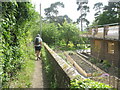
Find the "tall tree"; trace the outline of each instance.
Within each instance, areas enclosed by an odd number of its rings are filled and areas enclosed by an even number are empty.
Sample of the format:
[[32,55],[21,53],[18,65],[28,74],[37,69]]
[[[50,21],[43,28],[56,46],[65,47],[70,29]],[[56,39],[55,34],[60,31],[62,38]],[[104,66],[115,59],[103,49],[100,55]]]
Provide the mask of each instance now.
[[103,3],[99,2],[95,4],[94,5],[93,9],[95,9],[96,13],[93,15],[96,17],[102,13],[103,7]]
[[98,15],[95,20],[96,23],[100,25],[108,24],[113,23],[119,23],[120,19],[119,15],[120,17],[120,11],[119,10],[120,6],[120,2],[114,3],[116,2],[111,2],[106,6],[104,6],[104,10],[102,14]]
[[81,21],[81,31],[83,31],[83,22],[85,22],[88,27],[89,22],[86,18],[87,14],[89,11],[89,7],[87,6],[88,2],[77,2],[78,7],[77,10],[80,11],[80,15],[78,19],[77,18],[77,23],[80,23]]
[[56,18],[59,12],[58,9],[58,7],[60,7],[64,8],[64,4],[61,2],[57,2],[52,4],[51,5],[49,8],[43,9],[45,10],[45,14],[47,18],[50,22],[55,22],[56,20]]

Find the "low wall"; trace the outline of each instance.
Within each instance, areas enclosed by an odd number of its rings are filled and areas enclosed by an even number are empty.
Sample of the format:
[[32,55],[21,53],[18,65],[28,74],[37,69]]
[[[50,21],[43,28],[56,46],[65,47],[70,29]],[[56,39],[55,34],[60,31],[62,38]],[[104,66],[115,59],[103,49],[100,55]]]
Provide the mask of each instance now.
[[76,71],[78,70],[76,70],[71,66],[68,64],[66,64],[68,63],[64,60],[51,49],[47,46],[49,45],[44,44],[45,49],[50,58],[49,59],[51,63],[53,68],[54,78],[55,79],[57,83],[59,88],[68,88],[70,85],[70,80],[76,79],[76,78],[80,77],[81,79],[85,77],[83,77]]

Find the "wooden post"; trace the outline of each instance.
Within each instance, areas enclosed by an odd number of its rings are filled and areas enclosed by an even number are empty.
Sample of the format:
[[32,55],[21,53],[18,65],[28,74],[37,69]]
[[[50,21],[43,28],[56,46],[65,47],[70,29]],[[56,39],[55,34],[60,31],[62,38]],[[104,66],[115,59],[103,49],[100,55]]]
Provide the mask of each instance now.
[[40,35],[42,38],[42,23],[41,12],[41,2],[40,4]]
[[[119,51],[118,49],[119,54],[118,57],[119,57],[118,64],[118,77],[119,79],[120,77],[120,22],[119,25],[119,36],[118,47]],[[117,86],[118,90],[120,89],[120,82],[118,78],[117,84]]]
[[[119,55],[118,56],[119,58],[118,63],[118,67],[117,65],[118,69],[118,74],[117,87],[118,90],[120,89],[120,79],[119,81],[120,77],[120,22],[119,22],[118,23],[119,28],[119,32],[118,45],[118,49]],[[118,16],[118,20],[119,18],[118,22],[119,20],[120,20],[120,15],[119,17],[120,13],[120,8],[117,8]]]

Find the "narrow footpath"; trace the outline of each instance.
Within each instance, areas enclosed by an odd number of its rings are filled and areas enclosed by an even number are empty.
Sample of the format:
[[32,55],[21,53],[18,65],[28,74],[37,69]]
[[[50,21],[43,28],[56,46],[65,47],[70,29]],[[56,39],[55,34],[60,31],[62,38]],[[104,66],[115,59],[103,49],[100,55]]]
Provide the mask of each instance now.
[[48,88],[48,85],[47,80],[45,75],[45,71],[43,69],[42,61],[40,60],[36,61],[35,62],[35,68],[33,76],[32,84],[32,88]]

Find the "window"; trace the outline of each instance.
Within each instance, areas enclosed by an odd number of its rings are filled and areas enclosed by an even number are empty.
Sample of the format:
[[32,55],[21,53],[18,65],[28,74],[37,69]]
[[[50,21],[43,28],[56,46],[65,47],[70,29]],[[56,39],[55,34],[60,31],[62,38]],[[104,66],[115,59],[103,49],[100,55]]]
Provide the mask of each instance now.
[[101,47],[101,41],[99,40],[95,40],[95,46],[94,47],[95,51],[99,52]]
[[114,54],[114,43],[112,42],[108,42],[108,53],[113,54]]

